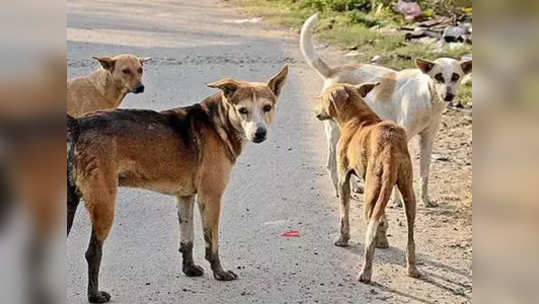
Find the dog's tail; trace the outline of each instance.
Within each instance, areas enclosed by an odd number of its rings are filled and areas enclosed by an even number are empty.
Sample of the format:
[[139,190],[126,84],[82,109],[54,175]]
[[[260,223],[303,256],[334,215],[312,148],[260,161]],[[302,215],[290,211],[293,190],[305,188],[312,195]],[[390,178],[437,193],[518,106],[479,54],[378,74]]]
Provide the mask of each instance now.
[[78,139],[80,132],[79,125],[77,119],[67,114],[67,137],[68,143],[72,143],[71,144],[75,143]]
[[74,217],[75,214],[80,201],[81,195],[74,182],[74,146],[78,139],[80,132],[80,128],[77,119],[67,114],[67,141],[68,145],[67,150],[67,233],[68,237],[72,226]]
[[368,174],[367,176],[373,180],[366,180],[364,215],[367,222],[372,216],[373,212],[379,213],[380,215],[384,213],[385,208],[391,196],[394,187],[397,181],[397,171],[392,168],[394,164],[388,163],[390,164],[384,164],[381,169],[381,174]]
[[318,13],[308,18],[303,25],[301,30],[300,39],[300,47],[303,55],[305,59],[309,66],[315,70],[324,80],[330,76],[331,70],[329,66],[323,61],[315,51],[312,41],[313,29],[316,24],[318,20]]

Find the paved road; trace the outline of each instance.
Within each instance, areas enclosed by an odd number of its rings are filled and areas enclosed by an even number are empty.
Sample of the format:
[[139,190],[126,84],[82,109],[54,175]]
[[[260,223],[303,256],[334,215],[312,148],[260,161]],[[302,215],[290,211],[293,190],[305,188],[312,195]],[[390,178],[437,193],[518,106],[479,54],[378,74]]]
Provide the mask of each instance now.
[[[297,33],[266,25],[238,22],[246,18],[221,2],[209,0],[186,1],[68,0],[67,52],[69,77],[84,75],[96,67],[90,56],[129,53],[154,58],[145,69],[145,94],[128,96],[121,107],[163,109],[194,103],[213,93],[204,83],[224,77],[233,77],[249,80],[266,80],[285,64],[290,64],[290,73],[267,141],[259,145],[250,144],[244,151],[234,170],[224,198],[221,222],[220,251],[224,267],[235,271],[240,279],[233,282],[218,282],[211,277],[208,263],[204,259],[204,245],[197,211],[196,216],[195,260],[207,270],[202,278],[188,278],[183,275],[178,251],[179,239],[174,198],[142,190],[122,189],[119,194],[114,227],[105,245],[101,276],[101,287],[112,294],[114,303],[330,303],[430,302],[435,298],[454,303],[451,290],[433,284],[406,278],[404,266],[404,228],[393,224],[390,241],[394,247],[384,251],[377,251],[374,278],[382,286],[367,286],[356,281],[363,246],[358,244],[349,249],[336,248],[332,245],[337,233],[337,205],[325,171],[325,143],[322,125],[313,117],[312,108],[322,82],[303,62],[298,49]],[[86,265],[84,255],[89,237],[89,225],[85,210],[80,206],[67,246],[67,303],[86,303]],[[467,263],[454,268],[437,262],[429,264],[432,269],[448,268],[447,272],[457,281],[468,280]],[[362,221],[356,220],[353,238],[363,240]],[[280,235],[287,230],[299,230],[300,238],[285,238]],[[418,241],[418,252],[425,263],[433,259],[427,255],[422,256],[422,242]],[[466,297],[458,297],[459,302],[466,301]],[[393,216],[403,218],[399,211]]]

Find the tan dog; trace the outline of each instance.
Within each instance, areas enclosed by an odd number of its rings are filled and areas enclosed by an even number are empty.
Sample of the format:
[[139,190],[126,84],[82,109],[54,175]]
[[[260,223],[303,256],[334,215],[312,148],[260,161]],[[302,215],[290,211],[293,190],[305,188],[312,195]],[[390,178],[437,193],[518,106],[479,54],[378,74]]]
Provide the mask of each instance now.
[[218,249],[218,228],[222,197],[235,162],[247,141],[259,143],[266,139],[267,127],[272,120],[278,97],[287,78],[288,68],[286,67],[266,83],[238,81],[227,78],[207,85],[222,91],[192,106],[159,112],[144,110],[128,110],[100,111],[75,119],[68,117],[68,138],[71,144],[68,160],[68,236],[79,200],[83,197],[92,222],[92,236],[86,256],[89,267],[88,299],[92,304],[110,301],[110,294],[98,290],[98,277],[103,243],[110,231],[113,221],[116,196],[118,186],[143,188],[177,197],[181,238],[179,251],[183,254],[183,272],[188,276],[201,276],[204,270],[195,264],[192,257],[193,241],[193,208],[196,195],[199,206],[206,245],[206,257],[217,280],[233,280],[238,277],[232,271],[225,271],[221,265]]
[[349,225],[350,177],[353,173],[365,181],[364,208],[365,216],[368,223],[365,241],[365,255],[363,267],[358,280],[369,283],[372,275],[372,262],[376,246],[387,247],[386,229],[378,224],[384,221],[386,204],[390,198],[393,187],[396,185],[403,195],[408,228],[407,262],[408,266],[408,275],[419,278],[420,274],[416,267],[415,246],[413,233],[416,209],[416,203],[413,187],[413,177],[411,160],[407,147],[407,135],[403,128],[390,121],[382,121],[367,105],[363,99],[378,83],[366,83],[356,86],[341,84],[335,84],[330,86],[323,91],[320,104],[316,111],[318,119],[323,120],[333,119],[337,124],[340,130],[340,137],[337,144],[337,165],[340,206],[340,236],[334,245],[341,246],[348,246],[349,235]]
[[112,57],[93,57],[101,64],[101,68],[86,76],[74,78],[67,81],[67,113],[74,117],[78,117],[86,113],[100,110],[113,109],[117,108],[128,93],[134,93],[136,94],[144,92],[144,85],[142,84],[143,66],[144,62],[150,59],[137,57],[133,55],[125,54]]

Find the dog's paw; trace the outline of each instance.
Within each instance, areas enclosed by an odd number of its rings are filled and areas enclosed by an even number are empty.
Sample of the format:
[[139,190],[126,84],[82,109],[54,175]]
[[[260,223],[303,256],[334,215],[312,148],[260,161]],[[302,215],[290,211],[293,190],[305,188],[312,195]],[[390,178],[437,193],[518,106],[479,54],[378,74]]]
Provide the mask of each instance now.
[[416,269],[418,268],[413,267],[409,267],[408,270],[408,276],[412,277],[413,278],[419,278],[421,277],[421,273]]
[[364,187],[360,184],[356,184],[356,185],[352,187],[352,191],[355,193],[359,194],[363,194],[364,192]]
[[348,240],[349,242],[349,238],[347,238],[340,236],[334,243],[335,246],[342,247],[348,247],[349,245]]
[[369,272],[362,271],[358,278],[359,281],[363,283],[367,284],[371,282],[371,275],[373,275]]
[[403,207],[403,203],[402,200],[398,199],[393,199],[391,203],[391,208],[401,208]]
[[422,203],[425,207],[430,208],[434,208],[440,206],[437,203],[429,199],[422,199]]
[[193,277],[202,276],[204,273],[204,269],[200,266],[193,264],[189,265],[185,265],[182,270],[183,270],[184,274],[189,277]]
[[234,272],[230,271],[224,271],[220,272],[214,272],[214,276],[216,280],[223,281],[229,281],[236,280],[238,277]]
[[389,243],[387,237],[383,236],[385,237],[377,237],[376,240],[376,248],[381,249],[385,249],[389,248]]
[[97,294],[91,295],[88,296],[88,301],[91,303],[105,303],[110,301],[111,297],[111,295],[106,292],[102,291],[99,291]]

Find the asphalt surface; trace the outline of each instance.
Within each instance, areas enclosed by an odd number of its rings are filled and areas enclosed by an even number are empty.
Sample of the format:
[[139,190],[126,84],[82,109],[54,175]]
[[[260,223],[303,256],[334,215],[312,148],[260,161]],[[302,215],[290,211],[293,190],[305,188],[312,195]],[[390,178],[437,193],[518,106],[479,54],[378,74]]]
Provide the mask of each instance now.
[[[100,280],[101,289],[112,294],[112,303],[383,303],[389,302],[432,303],[432,293],[452,294],[446,290],[426,283],[423,291],[411,291],[420,281],[406,277],[404,265],[404,227],[393,227],[392,249],[376,252],[373,279],[383,285],[363,285],[356,280],[361,262],[363,233],[361,219],[352,220],[354,246],[349,249],[337,248],[332,244],[337,235],[337,203],[325,169],[326,148],[322,124],[315,119],[312,110],[322,83],[316,74],[306,66],[300,54],[297,32],[258,23],[243,22],[249,17],[243,16],[223,2],[208,0],[186,1],[68,0],[67,5],[67,52],[69,77],[84,75],[97,67],[91,56],[127,53],[152,57],[152,61],[145,65],[144,83],[147,89],[143,94],[126,96],[122,108],[146,108],[160,110],[194,103],[215,92],[203,84],[225,77],[264,82],[288,63],[291,71],[279,102],[268,140],[258,145],[248,144],[236,165],[223,199],[220,226],[220,255],[224,268],[235,272],[239,277],[238,281],[222,282],[214,280],[208,264],[204,259],[204,247],[198,211],[195,212],[195,262],[204,267],[205,275],[199,278],[188,278],[181,271],[181,260],[178,252],[179,236],[175,198],[143,190],[122,188],[119,193],[113,230],[105,243]],[[87,266],[84,257],[90,234],[90,225],[84,208],[81,203],[67,246],[66,278],[67,284],[67,303],[86,303]],[[299,230],[299,237],[283,238],[282,233],[291,230]],[[421,257],[421,241],[416,241]]]

